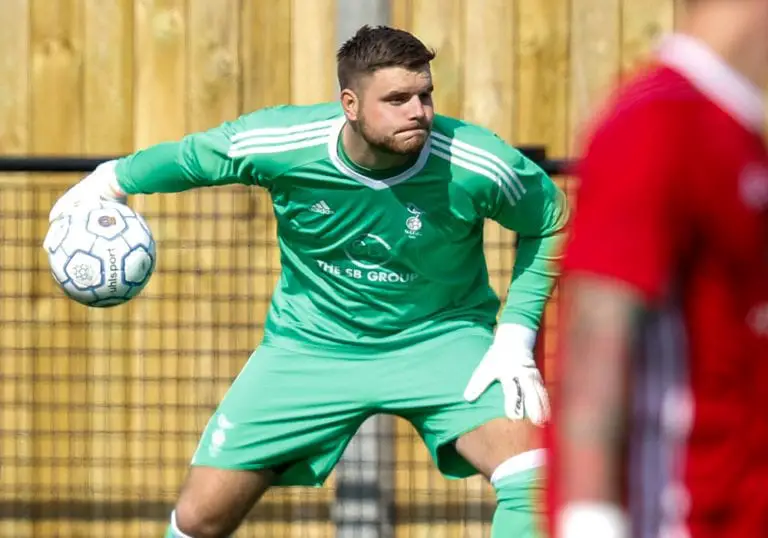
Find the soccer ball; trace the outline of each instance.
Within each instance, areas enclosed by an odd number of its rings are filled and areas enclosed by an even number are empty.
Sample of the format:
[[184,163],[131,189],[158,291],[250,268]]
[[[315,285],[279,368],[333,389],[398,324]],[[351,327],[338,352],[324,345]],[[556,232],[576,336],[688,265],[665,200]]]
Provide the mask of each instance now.
[[79,208],[71,214],[62,215],[51,222],[46,242],[46,248],[53,278],[67,296],[84,305],[92,307],[109,307],[123,304],[139,294],[147,284],[155,269],[156,245],[151,231],[143,218],[128,206],[115,202],[104,201]]

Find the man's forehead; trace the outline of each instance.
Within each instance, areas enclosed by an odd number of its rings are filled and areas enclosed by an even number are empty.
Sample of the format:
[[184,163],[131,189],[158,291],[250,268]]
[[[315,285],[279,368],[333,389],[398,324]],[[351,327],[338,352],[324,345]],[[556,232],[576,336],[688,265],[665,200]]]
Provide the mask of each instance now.
[[365,82],[369,87],[373,87],[387,91],[391,90],[408,91],[422,91],[432,85],[432,78],[429,66],[416,69],[409,69],[401,67],[388,67],[379,69],[367,77]]

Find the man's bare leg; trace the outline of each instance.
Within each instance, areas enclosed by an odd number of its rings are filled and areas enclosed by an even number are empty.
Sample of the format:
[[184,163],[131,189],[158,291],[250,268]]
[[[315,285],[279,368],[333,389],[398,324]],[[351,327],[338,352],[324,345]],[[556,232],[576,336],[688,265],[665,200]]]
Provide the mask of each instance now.
[[248,513],[273,482],[276,475],[271,471],[225,470],[208,467],[192,466],[189,471],[173,513],[165,538],[227,538],[238,528]]

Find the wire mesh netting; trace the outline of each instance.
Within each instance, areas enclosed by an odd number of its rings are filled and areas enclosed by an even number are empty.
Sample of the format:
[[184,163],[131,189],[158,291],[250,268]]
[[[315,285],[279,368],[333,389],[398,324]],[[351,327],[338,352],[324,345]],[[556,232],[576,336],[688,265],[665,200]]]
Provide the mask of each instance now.
[[[161,536],[199,436],[212,411],[261,337],[262,325],[279,271],[274,221],[268,197],[259,191],[236,187],[133,199],[130,204],[145,216],[158,242],[158,268],[144,294],[127,305],[109,309],[87,309],[66,298],[54,284],[42,246],[49,208],[74,177],[34,174],[0,176],[0,351],[3,363],[0,381],[0,463],[0,537],[134,537]],[[439,474],[409,423],[383,416],[365,423],[324,489],[294,488],[269,491],[236,536],[306,537],[343,536],[487,536],[494,507],[493,491],[480,478],[447,482]],[[494,285],[501,293],[507,285],[514,260],[513,234],[491,226],[487,232],[488,262]]]

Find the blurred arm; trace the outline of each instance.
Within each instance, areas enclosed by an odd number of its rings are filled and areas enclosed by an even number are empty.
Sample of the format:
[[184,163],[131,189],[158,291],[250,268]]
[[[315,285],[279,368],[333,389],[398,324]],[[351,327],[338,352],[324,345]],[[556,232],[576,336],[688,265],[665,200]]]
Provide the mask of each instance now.
[[676,107],[672,102],[647,100],[628,103],[619,114],[609,115],[592,139],[579,166],[581,185],[564,263],[561,320],[561,395],[555,399],[556,448],[554,464],[558,470],[558,538],[589,536],[618,538],[628,536],[627,523],[622,512],[622,459],[626,436],[627,374],[633,355],[641,314],[663,295],[674,271],[685,211],[675,194],[687,176],[680,163],[685,163],[682,124],[676,121]]
[[563,297],[564,317],[561,374],[562,397],[560,418],[557,424],[559,437],[562,441],[561,454],[562,469],[561,488],[564,503],[620,503],[622,494],[618,491],[621,447],[625,432],[626,376],[637,319],[644,301],[637,291],[621,281],[591,275],[572,275],[563,283]]

